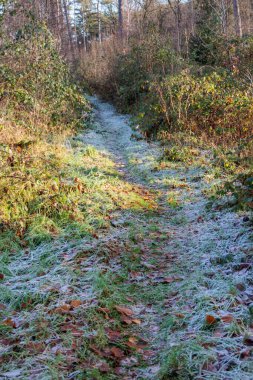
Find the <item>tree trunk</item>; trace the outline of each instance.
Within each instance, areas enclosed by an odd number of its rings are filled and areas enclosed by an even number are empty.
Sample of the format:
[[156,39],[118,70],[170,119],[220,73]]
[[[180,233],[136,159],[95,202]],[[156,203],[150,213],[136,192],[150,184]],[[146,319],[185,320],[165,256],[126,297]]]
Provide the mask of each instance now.
[[97,4],[97,14],[98,30],[98,39],[99,43],[102,43],[102,38],[101,23],[100,5],[100,1],[98,1]]
[[236,34],[238,37],[242,37],[242,25],[240,12],[239,1],[237,0],[233,0],[233,9],[235,24],[235,28]]
[[182,19],[181,8],[181,0],[176,0],[174,3],[170,0],[168,0],[168,3],[173,13],[175,18],[176,30],[177,49],[178,53],[181,53],[181,23]]
[[118,0],[118,27],[119,37],[122,38],[123,36],[123,0]]
[[71,27],[69,19],[67,3],[66,4],[66,0],[63,0],[63,5],[65,16],[66,23],[68,32],[69,42],[72,55],[73,59],[75,59],[75,52],[72,37]]

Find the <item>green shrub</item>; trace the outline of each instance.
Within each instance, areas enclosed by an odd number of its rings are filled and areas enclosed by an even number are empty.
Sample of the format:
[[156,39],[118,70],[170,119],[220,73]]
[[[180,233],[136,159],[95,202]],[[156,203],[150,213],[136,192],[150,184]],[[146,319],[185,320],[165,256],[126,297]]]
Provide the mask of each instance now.
[[24,127],[33,133],[37,131],[40,135],[44,130],[64,128],[76,126],[80,122],[82,115],[82,111],[88,110],[88,104],[78,90],[71,80],[68,68],[59,55],[56,48],[56,44],[51,35],[44,26],[38,25],[37,29],[33,33],[24,31],[21,38],[10,41],[7,40],[0,48],[0,116],[4,121]]
[[[138,120],[143,129],[146,130],[146,120],[150,115],[150,119],[160,123],[160,127],[171,132],[186,131],[193,134],[205,135],[223,143],[230,142],[249,137],[252,133],[253,99],[250,88],[245,89],[236,82],[233,77],[225,73],[213,73],[207,76],[201,77],[195,76],[186,71],[178,75],[165,78],[161,83],[155,82],[151,84],[149,102],[142,114],[144,116]],[[156,123],[150,127],[153,134],[152,128],[156,131]]]

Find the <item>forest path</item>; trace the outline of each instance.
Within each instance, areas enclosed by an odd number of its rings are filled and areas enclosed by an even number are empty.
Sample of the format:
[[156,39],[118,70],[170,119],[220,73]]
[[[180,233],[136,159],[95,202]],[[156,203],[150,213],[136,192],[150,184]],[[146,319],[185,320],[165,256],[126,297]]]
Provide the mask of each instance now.
[[[90,100],[94,106],[94,122],[92,127],[70,140],[71,150],[84,160],[79,173],[91,183],[83,190],[94,196],[88,205],[104,217],[93,221],[96,231],[73,236],[63,236],[13,255],[0,287],[0,313],[5,318],[0,325],[0,379],[36,380],[67,379],[103,380],[192,379],[249,380],[253,378],[252,355],[253,335],[252,230],[247,213],[237,213],[215,206],[207,208],[208,200],[205,195],[215,181],[216,170],[206,154],[201,154],[186,162],[175,162],[162,159],[163,152],[159,144],[136,141],[133,137],[128,118],[117,113],[113,106],[92,96]],[[103,187],[103,193],[95,192],[98,185]],[[111,198],[115,204],[106,204]]]
[[[253,300],[253,288],[250,278],[251,266],[249,262],[252,252],[251,227],[247,226],[248,217],[242,213],[238,214],[219,208],[207,209],[208,202],[203,192],[209,188],[213,180],[208,160],[204,155],[191,164],[179,162],[168,162],[161,165],[162,148],[157,144],[134,140],[128,118],[117,113],[112,105],[93,97],[91,101],[95,108],[96,129],[83,136],[85,142],[108,152],[116,164],[118,170],[128,182],[140,184],[144,188],[155,192],[158,205],[157,212],[152,215],[131,216],[131,225],[134,231],[130,237],[134,242],[134,250],[138,252],[139,266],[132,268],[128,264],[126,284],[136,285],[130,296],[139,301],[133,308],[136,317],[142,319],[142,325],[138,330],[148,343],[146,350],[141,348],[137,338],[132,345],[135,350],[141,353],[146,360],[146,366],[140,367],[133,358],[122,362],[122,367],[117,368],[118,374],[126,379],[170,378],[189,379],[252,379],[253,367],[247,360],[250,356],[244,337],[253,333],[250,326],[248,306]],[[119,225],[114,222],[114,229],[119,228],[118,237],[127,243],[129,239],[129,229],[127,217],[121,215]]]

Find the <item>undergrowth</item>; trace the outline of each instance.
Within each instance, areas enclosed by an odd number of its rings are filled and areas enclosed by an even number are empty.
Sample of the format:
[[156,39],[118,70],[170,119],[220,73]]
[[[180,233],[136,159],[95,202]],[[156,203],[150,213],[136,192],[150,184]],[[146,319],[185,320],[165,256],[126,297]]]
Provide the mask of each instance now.
[[1,47],[0,84],[1,101],[0,124],[0,163],[1,167],[0,186],[0,219],[0,246],[1,252],[14,252],[20,247],[34,246],[58,236],[84,236],[108,225],[108,212],[117,208],[139,208],[147,206],[136,188],[132,191],[132,187],[120,180],[113,167],[113,163],[103,154],[90,147],[85,147],[80,140],[71,137],[89,122],[90,106],[72,80],[67,66],[59,56],[53,38],[43,25],[36,24],[32,29],[24,29],[21,39],[8,41]]

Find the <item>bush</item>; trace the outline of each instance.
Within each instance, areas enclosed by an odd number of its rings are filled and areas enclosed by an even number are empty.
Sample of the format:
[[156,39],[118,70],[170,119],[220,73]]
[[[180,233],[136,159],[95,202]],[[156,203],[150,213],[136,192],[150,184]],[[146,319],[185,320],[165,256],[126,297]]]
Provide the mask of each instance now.
[[[155,82],[151,84],[149,101],[148,105],[143,113],[143,122],[140,117],[139,120],[144,130],[146,127],[146,119],[150,117],[154,120],[160,121],[160,125],[163,129],[167,129],[172,132],[185,131],[210,137],[225,144],[229,142],[236,141],[249,137],[252,130],[251,122],[253,114],[253,98],[251,92],[251,88],[245,89],[237,83],[233,77],[223,72],[222,74],[215,73],[202,77],[198,77],[189,73],[189,71],[185,71],[178,75],[166,77],[161,83]],[[156,133],[155,124],[154,122],[154,128]]]
[[[50,34],[44,26],[38,25],[36,29],[25,28],[20,37],[4,43],[0,49],[0,164],[1,168],[0,185],[0,216],[1,220],[0,229],[0,245],[7,235],[14,241],[22,242],[24,236],[31,240],[39,242],[41,238],[50,238],[58,233],[64,225],[69,224],[80,217],[81,212],[76,211],[76,201],[83,196],[74,181],[75,173],[71,172],[71,164],[74,159],[72,154],[65,146],[65,139],[74,132],[74,128],[84,125],[86,113],[90,110],[87,102],[71,79],[67,66],[58,54],[55,42]],[[36,239],[30,237],[39,235]]]
[[0,116],[2,123],[8,123],[26,129],[27,133],[40,133],[61,128],[67,128],[76,126],[82,117],[82,109],[87,110],[87,103],[80,94],[76,87],[72,84],[67,66],[60,57],[56,49],[55,42],[50,34],[44,26],[38,26],[35,32],[23,33],[20,38],[5,42],[0,49],[0,105],[1,107]]

